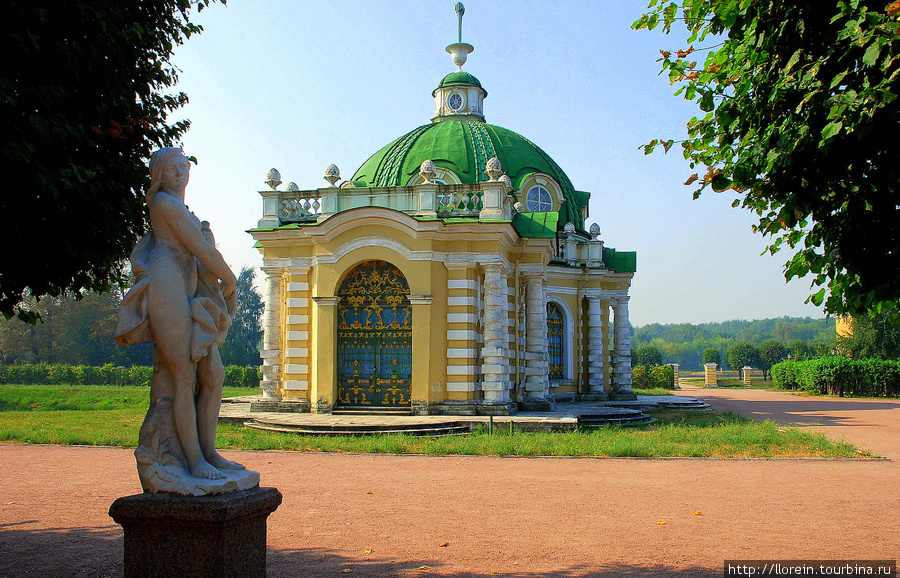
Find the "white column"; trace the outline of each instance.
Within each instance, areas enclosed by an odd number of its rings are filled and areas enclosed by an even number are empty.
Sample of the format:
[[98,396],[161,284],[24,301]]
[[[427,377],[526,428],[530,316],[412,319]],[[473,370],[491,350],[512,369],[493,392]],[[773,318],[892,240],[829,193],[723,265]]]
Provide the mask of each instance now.
[[261,370],[263,376],[261,384],[263,395],[266,399],[280,399],[280,388],[282,352],[283,284],[283,267],[269,267],[263,266],[262,271],[266,274],[265,305],[263,320],[263,349],[259,352],[263,362]]
[[600,296],[588,295],[588,351],[589,371],[588,384],[590,393],[603,393],[604,362],[606,354],[603,344],[603,315]]
[[629,296],[617,296],[614,307],[615,315],[615,351],[616,367],[615,380],[617,393],[628,394],[632,392],[631,363],[630,331],[628,305]]
[[506,283],[501,264],[490,263],[483,265],[485,274],[484,283],[484,312],[483,381],[484,400],[489,403],[505,403],[509,401],[508,386],[507,347],[508,339],[507,330],[507,300]]
[[526,350],[525,354],[526,366],[526,394],[529,399],[547,399],[549,395],[549,355],[547,339],[547,311],[546,307],[545,282],[543,273],[527,273],[524,275],[526,282]]

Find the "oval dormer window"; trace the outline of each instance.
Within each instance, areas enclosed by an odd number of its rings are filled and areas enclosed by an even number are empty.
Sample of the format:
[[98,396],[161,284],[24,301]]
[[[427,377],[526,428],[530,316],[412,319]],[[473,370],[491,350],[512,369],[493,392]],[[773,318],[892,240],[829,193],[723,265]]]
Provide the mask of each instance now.
[[553,207],[552,199],[548,190],[541,186],[535,186],[528,190],[526,198],[527,207],[529,212],[547,212],[552,211]]
[[457,112],[463,108],[464,100],[461,94],[457,92],[453,92],[455,93],[450,94],[447,100],[447,105],[450,110],[454,112]]

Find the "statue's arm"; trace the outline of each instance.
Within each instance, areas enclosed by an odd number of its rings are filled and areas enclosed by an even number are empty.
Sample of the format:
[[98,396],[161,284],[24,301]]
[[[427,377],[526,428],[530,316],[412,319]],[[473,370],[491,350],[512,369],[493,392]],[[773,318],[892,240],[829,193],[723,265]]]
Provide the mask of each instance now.
[[176,199],[165,195],[159,195],[151,207],[151,217],[157,217],[153,221],[162,225],[190,252],[212,273],[223,282],[223,293],[226,299],[234,292],[237,279],[215,246],[206,240],[203,233],[191,216],[184,205]]

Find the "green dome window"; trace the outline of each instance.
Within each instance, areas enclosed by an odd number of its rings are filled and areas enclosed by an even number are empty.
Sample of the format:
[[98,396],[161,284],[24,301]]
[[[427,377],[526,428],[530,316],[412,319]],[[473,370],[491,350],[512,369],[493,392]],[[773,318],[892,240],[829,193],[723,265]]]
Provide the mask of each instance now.
[[447,104],[449,109],[455,112],[460,110],[463,105],[463,98],[461,94],[457,93],[452,93],[448,98]]
[[529,212],[548,212],[553,210],[553,204],[551,196],[548,190],[541,186],[533,186],[528,192],[526,198],[526,202]]

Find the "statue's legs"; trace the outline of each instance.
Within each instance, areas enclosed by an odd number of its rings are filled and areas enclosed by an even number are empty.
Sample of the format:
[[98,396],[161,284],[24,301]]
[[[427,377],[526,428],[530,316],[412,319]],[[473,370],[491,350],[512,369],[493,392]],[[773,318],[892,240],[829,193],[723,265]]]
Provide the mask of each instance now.
[[209,353],[198,362],[197,369],[198,390],[196,399],[197,427],[200,448],[206,460],[216,468],[229,469],[245,469],[242,465],[224,458],[218,454],[215,448],[215,438],[219,412],[221,406],[222,392],[225,373],[218,348],[214,343],[210,348]]

